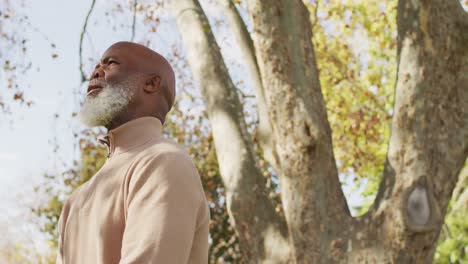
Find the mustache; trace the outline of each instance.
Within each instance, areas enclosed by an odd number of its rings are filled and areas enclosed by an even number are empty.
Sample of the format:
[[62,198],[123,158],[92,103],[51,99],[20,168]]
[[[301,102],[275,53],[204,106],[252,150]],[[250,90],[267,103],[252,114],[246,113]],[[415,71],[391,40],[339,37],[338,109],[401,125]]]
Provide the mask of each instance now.
[[87,92],[88,93],[94,89],[103,88],[108,86],[108,83],[104,81],[95,79],[92,80],[91,79],[88,85]]
[[98,86],[102,87],[107,85],[109,84],[105,81],[94,79],[90,81],[89,82],[88,86]]

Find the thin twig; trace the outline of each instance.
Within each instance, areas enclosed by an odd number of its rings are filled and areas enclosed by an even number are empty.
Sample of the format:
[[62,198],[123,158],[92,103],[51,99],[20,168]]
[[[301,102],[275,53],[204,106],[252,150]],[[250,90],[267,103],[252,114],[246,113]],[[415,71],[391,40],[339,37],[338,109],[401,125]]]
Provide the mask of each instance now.
[[316,27],[318,23],[318,17],[319,1],[317,0],[315,0],[314,16],[314,20],[312,24],[312,29],[314,30]]
[[239,94],[242,98],[255,98],[255,96],[253,95],[247,94],[245,93],[240,89],[236,87],[236,89]]
[[135,33],[136,21],[137,5],[137,0],[134,0],[133,11],[134,11],[133,15],[132,32],[131,39],[132,43],[134,41]]
[[86,17],[81,34],[80,35],[79,55],[79,58],[80,62],[79,67],[81,75],[81,81],[84,82],[88,79],[87,78],[84,72],[83,67],[82,48],[83,44],[84,34],[85,34],[89,18],[94,7],[96,0],[92,0],[92,2],[89,10]]

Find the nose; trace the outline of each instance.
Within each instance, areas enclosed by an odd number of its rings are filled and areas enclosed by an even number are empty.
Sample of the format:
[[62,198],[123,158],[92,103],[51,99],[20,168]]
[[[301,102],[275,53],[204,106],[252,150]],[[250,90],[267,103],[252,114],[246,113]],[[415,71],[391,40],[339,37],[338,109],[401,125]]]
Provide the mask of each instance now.
[[90,80],[94,79],[98,79],[104,77],[104,72],[102,67],[101,64],[98,64],[94,70],[91,75]]

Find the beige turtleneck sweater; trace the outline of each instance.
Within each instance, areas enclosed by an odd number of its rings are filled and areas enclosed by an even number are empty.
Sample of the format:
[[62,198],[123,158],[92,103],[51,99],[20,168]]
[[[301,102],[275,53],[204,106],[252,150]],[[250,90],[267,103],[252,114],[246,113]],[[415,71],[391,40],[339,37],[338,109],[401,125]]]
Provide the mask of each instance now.
[[164,137],[162,124],[159,119],[152,117],[142,117],[126,123],[110,131],[105,138],[109,148],[108,159],[101,169],[87,182],[74,191],[64,205],[58,225],[60,235],[57,263],[72,264],[154,263],[163,264],[208,263],[208,241],[210,213],[199,175],[188,153],[175,142]]

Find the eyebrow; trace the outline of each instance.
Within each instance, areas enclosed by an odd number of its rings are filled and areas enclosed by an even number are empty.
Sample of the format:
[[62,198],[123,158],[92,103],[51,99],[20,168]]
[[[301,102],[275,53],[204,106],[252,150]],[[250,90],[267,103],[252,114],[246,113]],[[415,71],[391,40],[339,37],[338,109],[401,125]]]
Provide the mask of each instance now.
[[104,58],[99,61],[95,67],[95,68],[99,67],[100,64],[107,64],[110,59],[114,59],[117,60],[116,56],[108,56]]
[[109,56],[105,57],[105,58],[101,60],[101,63],[105,64],[111,59],[115,59],[115,56]]

